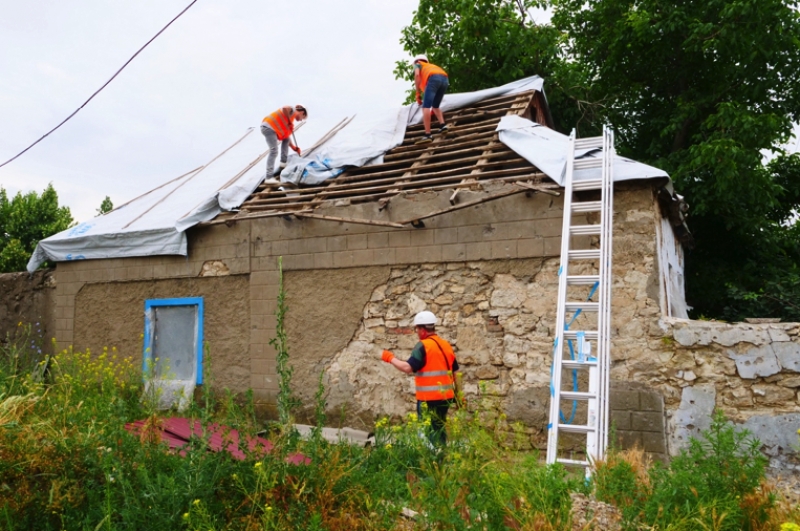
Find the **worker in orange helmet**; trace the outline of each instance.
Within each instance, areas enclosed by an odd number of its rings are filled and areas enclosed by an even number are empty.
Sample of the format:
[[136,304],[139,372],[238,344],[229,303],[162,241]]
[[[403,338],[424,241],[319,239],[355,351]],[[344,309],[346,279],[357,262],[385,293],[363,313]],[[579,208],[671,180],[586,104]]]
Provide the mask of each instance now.
[[[301,105],[292,106],[285,106],[270,114],[263,119],[260,129],[269,147],[269,154],[267,160],[267,177],[279,174],[286,164],[289,147],[301,156],[301,149],[289,141],[294,131],[294,122],[307,120],[307,110]],[[279,169],[275,172],[275,163],[277,156],[279,142],[281,146],[281,164]]]
[[430,442],[441,449],[446,443],[445,421],[449,408],[458,400],[456,372],[459,368],[451,345],[436,334],[435,327],[437,319],[431,311],[423,311],[416,314],[413,324],[420,340],[414,347],[410,358],[406,361],[399,360],[388,350],[383,350],[381,358],[402,372],[415,375],[417,412],[421,419],[426,408],[431,420],[429,435]]
[[449,79],[447,73],[440,67],[430,63],[426,55],[420,54],[414,58],[414,76],[416,91],[416,101],[423,109],[423,122],[425,130],[425,135],[417,141],[418,144],[432,141],[431,128],[431,110],[435,114],[440,124],[439,132],[444,133],[448,129],[442,112],[439,107],[445,94],[449,87]]

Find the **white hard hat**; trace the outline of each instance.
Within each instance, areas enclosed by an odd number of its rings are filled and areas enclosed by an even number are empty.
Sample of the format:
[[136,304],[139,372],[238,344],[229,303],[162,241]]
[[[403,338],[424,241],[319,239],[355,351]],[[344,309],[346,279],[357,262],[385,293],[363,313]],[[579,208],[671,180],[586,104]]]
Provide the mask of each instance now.
[[414,326],[435,325],[437,320],[435,316],[432,312],[428,311],[422,311],[417,313],[415,317],[413,322]]
[[424,54],[420,54],[415,57],[413,62],[415,63],[419,61],[422,61],[429,62],[428,57]]

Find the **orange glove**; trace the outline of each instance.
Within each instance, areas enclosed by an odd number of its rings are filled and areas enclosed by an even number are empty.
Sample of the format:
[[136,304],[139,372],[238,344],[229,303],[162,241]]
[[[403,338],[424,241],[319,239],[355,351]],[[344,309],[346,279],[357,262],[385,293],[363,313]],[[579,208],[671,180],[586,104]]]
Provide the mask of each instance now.
[[395,357],[390,351],[386,350],[385,349],[382,353],[381,359],[385,362],[387,363],[391,363],[391,362]]
[[292,145],[290,143],[290,148],[294,151],[300,156],[301,154],[301,150],[298,146]]

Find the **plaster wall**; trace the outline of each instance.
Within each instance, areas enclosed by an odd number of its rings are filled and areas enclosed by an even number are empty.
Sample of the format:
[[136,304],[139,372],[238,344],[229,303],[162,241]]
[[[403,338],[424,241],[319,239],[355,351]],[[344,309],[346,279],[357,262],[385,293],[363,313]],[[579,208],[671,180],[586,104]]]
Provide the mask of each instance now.
[[42,347],[46,350],[50,348],[50,339],[55,336],[55,281],[52,270],[37,270],[32,276],[26,273],[10,273],[0,274],[0,342],[4,342],[15,337],[19,334],[19,323],[30,324],[32,336],[40,338],[42,342]]

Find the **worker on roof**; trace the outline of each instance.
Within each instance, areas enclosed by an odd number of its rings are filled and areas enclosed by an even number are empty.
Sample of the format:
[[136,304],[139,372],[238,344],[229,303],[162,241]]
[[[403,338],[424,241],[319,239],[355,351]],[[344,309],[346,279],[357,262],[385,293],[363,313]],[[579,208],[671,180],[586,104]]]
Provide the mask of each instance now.
[[436,334],[435,327],[437,319],[431,311],[423,311],[416,314],[413,324],[420,340],[413,349],[410,358],[406,361],[399,360],[388,350],[383,350],[381,358],[402,372],[415,375],[417,412],[421,419],[427,412],[430,416],[429,439],[433,445],[442,448],[446,442],[445,421],[450,406],[457,402],[457,389],[456,372],[459,368],[451,345]]
[[426,55],[420,54],[414,58],[414,76],[416,91],[416,101],[423,109],[423,122],[426,134],[416,143],[432,142],[431,127],[431,110],[435,114],[440,124],[439,132],[444,133],[448,129],[442,112],[439,107],[444,96],[449,86],[449,79],[447,73],[440,67],[430,63]]
[[[301,156],[301,149],[289,141],[293,135],[295,122],[307,120],[307,110],[301,105],[293,106],[284,106],[264,118],[261,124],[261,132],[265,137],[270,150],[267,160],[267,177],[279,174],[286,164],[289,147]],[[275,172],[275,162],[277,157],[279,141],[281,145],[281,156],[279,169]]]

